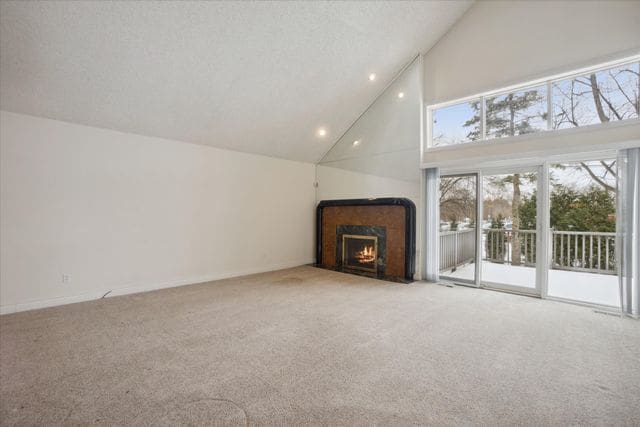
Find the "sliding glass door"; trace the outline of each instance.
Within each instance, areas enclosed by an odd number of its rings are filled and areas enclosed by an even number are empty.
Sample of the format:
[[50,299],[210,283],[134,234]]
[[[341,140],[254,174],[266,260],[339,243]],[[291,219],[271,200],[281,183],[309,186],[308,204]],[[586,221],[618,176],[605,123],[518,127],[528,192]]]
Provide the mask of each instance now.
[[440,276],[451,279],[461,283],[475,285],[478,267],[476,262],[477,254],[477,202],[478,180],[477,174],[443,176],[440,180],[440,221],[439,230]]
[[528,168],[485,172],[482,177],[482,256],[480,282],[483,286],[539,295],[540,289],[537,278],[538,254],[538,199],[537,195],[538,177],[538,168]]
[[539,255],[538,216],[539,209],[537,195],[539,167],[514,169],[486,170],[468,174],[446,175],[440,177],[439,271],[443,279],[462,284],[500,289],[530,294],[539,295],[541,287],[538,278]]
[[548,283],[548,295],[552,297],[609,306],[620,307],[618,273],[616,232],[617,212],[616,213],[618,180],[617,173],[617,162],[615,158],[604,158],[596,160],[574,161],[550,164],[550,232],[552,249]]
[[570,157],[557,158],[536,166],[493,169],[480,169],[468,174],[444,175],[440,177],[440,277],[457,283],[610,307],[620,307],[618,217],[618,168],[616,154],[607,152],[599,157],[580,160]]

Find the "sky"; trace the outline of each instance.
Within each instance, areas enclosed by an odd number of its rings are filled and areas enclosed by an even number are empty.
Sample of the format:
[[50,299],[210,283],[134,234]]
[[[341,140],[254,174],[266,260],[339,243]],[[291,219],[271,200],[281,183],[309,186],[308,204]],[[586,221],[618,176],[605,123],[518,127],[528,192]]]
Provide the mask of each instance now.
[[[616,75],[617,80],[625,89],[626,95],[638,96],[638,74],[640,70],[640,63],[632,63],[596,73],[600,88],[607,91],[607,97],[617,108],[618,112],[623,113],[623,118],[638,117],[631,103],[617,87],[611,74]],[[433,111],[434,122],[432,132],[434,139],[441,135],[446,135],[441,139],[434,142],[434,146],[448,145],[452,143],[471,142],[466,136],[473,127],[464,127],[464,123],[473,118],[476,112],[468,102],[438,109]],[[571,81],[577,82],[573,90],[574,94],[582,94],[574,99],[574,109],[578,123],[584,125],[600,123],[596,113],[592,94],[589,87],[581,83],[586,81],[585,75],[576,78],[563,80],[554,83],[553,98],[554,110],[552,114],[556,115],[561,111],[561,107],[568,108],[569,98],[563,94],[571,93]],[[546,112],[546,86],[535,87],[545,98],[542,102],[531,107],[522,113],[529,115]],[[546,124],[540,116],[532,125],[546,131]],[[554,123],[554,128],[574,127],[574,124],[566,123]],[[609,111],[610,120],[616,120],[616,116]]]

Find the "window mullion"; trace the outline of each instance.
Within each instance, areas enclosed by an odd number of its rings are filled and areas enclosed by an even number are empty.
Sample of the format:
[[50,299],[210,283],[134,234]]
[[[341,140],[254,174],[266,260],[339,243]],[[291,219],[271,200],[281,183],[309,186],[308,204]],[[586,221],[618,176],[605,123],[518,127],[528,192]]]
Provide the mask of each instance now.
[[548,80],[547,83],[547,130],[552,130],[553,126],[553,86],[552,81]]
[[482,141],[486,140],[486,115],[485,98],[483,95],[480,99],[480,113],[481,117],[480,124],[480,140]]

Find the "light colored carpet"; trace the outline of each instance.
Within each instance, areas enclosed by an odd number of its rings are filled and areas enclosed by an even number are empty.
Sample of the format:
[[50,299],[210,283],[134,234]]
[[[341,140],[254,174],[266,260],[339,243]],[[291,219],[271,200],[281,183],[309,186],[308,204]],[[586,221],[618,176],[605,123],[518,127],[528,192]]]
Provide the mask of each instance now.
[[179,424],[260,425],[271,424],[378,425],[417,424],[450,425],[638,425],[640,401],[640,322],[594,312],[588,308],[483,290],[418,283],[407,285],[390,283],[308,267],[302,267],[270,273],[15,314],[0,316],[1,424],[99,424],[174,425]]

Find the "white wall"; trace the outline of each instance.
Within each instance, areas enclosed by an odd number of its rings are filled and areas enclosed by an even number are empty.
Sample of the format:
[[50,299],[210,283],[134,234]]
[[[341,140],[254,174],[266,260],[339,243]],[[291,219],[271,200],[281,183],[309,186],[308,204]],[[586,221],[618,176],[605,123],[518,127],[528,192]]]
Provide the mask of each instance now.
[[[322,165],[403,180],[412,180],[419,181],[419,163],[421,128],[422,78],[422,58],[416,58],[385,90],[336,143],[320,161]],[[359,141],[356,146],[353,141]],[[404,94],[400,99],[399,93]]]
[[[114,295],[295,266],[313,261],[314,197],[314,165],[233,152],[179,142],[117,132],[6,112],[0,112],[0,207],[0,310],[7,312],[96,298],[109,291]],[[71,275],[69,283],[62,283],[63,274]]]
[[430,104],[447,101],[558,73],[640,52],[640,1],[477,1],[458,22],[426,55],[424,71],[426,102]]
[[316,198],[318,202],[322,200],[368,198],[395,197],[402,197],[410,199],[419,207],[419,181],[408,181],[395,179],[374,175],[350,171],[322,165],[317,165],[317,179],[318,185]]

